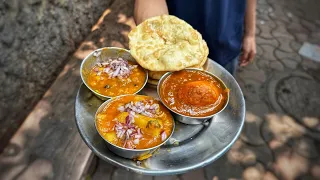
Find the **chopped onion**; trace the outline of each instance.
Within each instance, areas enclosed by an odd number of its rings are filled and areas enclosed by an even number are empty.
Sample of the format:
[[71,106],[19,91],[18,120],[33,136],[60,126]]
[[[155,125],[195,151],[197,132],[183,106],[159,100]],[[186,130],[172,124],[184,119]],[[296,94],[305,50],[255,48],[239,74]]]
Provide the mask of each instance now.
[[130,119],[129,114],[126,118],[126,124],[129,125],[130,123]]
[[101,65],[105,66],[109,65],[109,62],[102,62]]
[[133,136],[137,139],[139,139],[143,137],[141,134],[137,134]]
[[94,50],[93,56],[98,57],[101,55],[101,51],[96,50],[95,52]]
[[130,111],[129,113],[132,117],[133,115],[134,117],[135,113],[134,111]]
[[138,135],[141,134],[142,134],[141,131],[141,129],[139,127],[137,131]]
[[127,133],[129,136],[131,135],[133,131],[130,129],[129,130],[128,128]]
[[125,133],[125,130],[121,130],[123,129],[120,130],[116,130],[116,134],[118,138],[122,138]]
[[133,115],[130,111],[129,114],[126,118],[126,124],[129,125],[133,123],[134,123],[134,113]]
[[[118,59],[109,59],[102,62],[99,62],[97,63],[99,67],[104,67],[103,72],[107,73],[109,76],[109,78],[113,78],[117,77],[122,78],[127,77],[131,74],[132,70],[138,67],[137,65],[130,65],[127,60],[125,60],[121,58],[116,58]],[[94,54],[97,58],[98,59],[100,55],[98,52],[95,52]]]
[[147,109],[151,108],[150,107],[150,104],[146,104],[145,107]]
[[113,71],[112,77],[114,77],[118,76],[119,73],[121,68],[119,67],[118,66],[114,72]]
[[159,105],[158,104],[154,104],[149,108],[151,109],[155,109],[159,108]]
[[[135,146],[132,144],[139,144],[141,138],[143,138],[143,135],[140,128],[139,127],[134,125],[134,121],[135,113],[138,113],[149,117],[153,117],[157,111],[155,110],[159,108],[159,104],[154,104],[152,100],[148,101],[140,101],[133,103],[132,101],[124,105],[119,106],[118,109],[121,112],[128,112],[128,116],[125,119],[125,123],[120,123],[117,119],[112,120],[114,121],[116,120],[116,124],[114,127],[116,134],[118,138],[122,138],[125,134],[125,140],[124,147],[132,148]],[[161,140],[164,141],[167,137],[167,136],[165,131],[161,132]],[[127,141],[131,138],[134,141]]]
[[167,136],[165,131],[164,130],[161,134],[161,139],[162,141],[166,140]]
[[141,166],[142,162],[141,164],[141,161],[138,161],[136,162],[138,166]]
[[107,67],[103,69],[103,72],[108,73],[110,73],[110,69],[111,71],[110,67]]
[[139,144],[139,139],[134,139],[133,143],[134,141],[134,144]]
[[[159,107],[159,104],[150,104],[146,102],[144,103],[141,101],[135,102],[134,104],[131,100],[131,102],[124,105],[124,111],[134,113],[138,113],[149,117],[153,117],[156,113],[156,109],[160,108]],[[122,112],[123,108],[121,106],[121,109],[117,109]]]
[[125,107],[123,106],[119,106],[118,109],[120,112],[124,112],[125,111]]
[[141,112],[141,114],[146,116],[151,117],[153,116],[153,114],[147,111],[143,111],[145,112]]

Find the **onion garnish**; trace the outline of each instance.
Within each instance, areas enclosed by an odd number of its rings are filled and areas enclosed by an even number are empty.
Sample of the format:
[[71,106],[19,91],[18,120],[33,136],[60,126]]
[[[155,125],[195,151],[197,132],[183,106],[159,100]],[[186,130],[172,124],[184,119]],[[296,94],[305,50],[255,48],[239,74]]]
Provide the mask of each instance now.
[[123,106],[119,106],[118,109],[121,112],[133,112],[144,115],[145,116],[152,117],[156,114],[156,110],[159,108],[159,104],[153,104],[149,102],[137,101],[139,102],[134,103],[132,102],[128,103]]
[[161,134],[161,139],[162,141],[166,140],[167,136],[165,131],[164,130]]
[[139,144],[139,139],[134,139],[133,143],[134,141],[134,144]]
[[93,52],[93,56],[98,57],[96,58],[100,57],[101,53],[102,52],[97,50]]
[[118,109],[120,112],[124,112],[125,111],[125,107],[123,106],[119,106]]
[[138,161],[136,162],[138,166],[141,166],[142,162],[141,164],[141,161]]
[[133,69],[137,67],[137,65],[130,65],[127,60],[121,59],[123,58],[110,59],[101,61],[100,59],[101,51],[96,51],[92,54],[97,58],[98,62],[97,64],[99,67],[103,67],[103,68],[102,72],[107,73],[109,76],[109,78],[116,78],[114,77],[124,78],[128,77],[132,72]]
[[[120,139],[124,139],[124,147],[131,148],[135,145],[138,145],[140,141],[143,137],[143,135],[140,128],[139,127],[134,125],[134,118],[136,113],[144,115],[149,117],[153,117],[156,113],[157,109],[159,108],[159,104],[154,103],[151,99],[150,101],[140,101],[133,103],[132,101],[124,105],[119,106],[117,109],[121,112],[128,112],[128,116],[125,119],[125,123],[120,123],[117,119],[113,120],[116,121],[115,129],[117,137]],[[164,141],[167,137],[166,132],[162,131],[160,135],[161,136],[161,140]],[[133,141],[127,141],[131,139]],[[129,144],[132,143],[134,144]]]
[[119,139],[124,139],[125,143],[124,142],[124,147],[127,146],[127,148],[132,148],[131,144],[127,141],[131,138],[133,139],[133,143],[137,145],[143,136],[139,127],[133,125],[135,112],[132,112],[132,111],[128,113],[128,115],[125,120],[125,123],[120,123],[117,119],[115,127],[116,135]]

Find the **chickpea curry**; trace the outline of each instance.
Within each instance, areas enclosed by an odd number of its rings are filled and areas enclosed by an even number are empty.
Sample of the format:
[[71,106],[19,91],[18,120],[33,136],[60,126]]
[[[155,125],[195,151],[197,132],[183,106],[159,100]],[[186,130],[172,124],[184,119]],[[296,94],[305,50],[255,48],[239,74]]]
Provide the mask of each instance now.
[[204,117],[209,116],[218,112],[226,106],[229,90],[230,89],[225,88],[221,81],[214,77],[204,72],[196,70],[183,70],[170,74],[164,81],[160,89],[160,96],[164,104],[172,110],[177,113],[188,116],[195,117]]
[[88,84],[94,91],[98,93],[106,96],[113,97],[120,95],[129,94],[133,94],[140,90],[143,86],[145,82],[146,77],[146,73],[142,67],[135,63],[130,61],[125,60],[121,58],[117,58],[115,59],[110,59],[102,62],[98,62],[92,69],[89,74],[88,79]]
[[133,149],[144,149],[153,147],[158,145],[165,141],[169,137],[173,130],[173,119],[169,111],[158,101],[151,97],[139,95],[127,95],[117,97],[107,104],[103,110],[96,115],[96,127],[102,137],[106,140],[114,145],[124,148]]

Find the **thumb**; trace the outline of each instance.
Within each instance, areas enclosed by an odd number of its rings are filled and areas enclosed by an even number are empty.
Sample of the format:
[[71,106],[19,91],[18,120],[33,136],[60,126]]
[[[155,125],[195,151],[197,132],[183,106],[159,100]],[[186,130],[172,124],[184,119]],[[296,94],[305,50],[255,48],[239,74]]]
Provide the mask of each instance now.
[[246,64],[245,63],[247,62],[248,58],[248,56],[249,56],[247,51],[243,51],[242,56],[241,54],[240,65]]

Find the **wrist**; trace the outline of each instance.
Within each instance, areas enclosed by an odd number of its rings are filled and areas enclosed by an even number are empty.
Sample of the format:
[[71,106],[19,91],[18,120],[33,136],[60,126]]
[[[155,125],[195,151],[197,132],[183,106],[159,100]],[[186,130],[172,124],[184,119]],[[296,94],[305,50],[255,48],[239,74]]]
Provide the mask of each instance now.
[[246,38],[255,38],[255,33],[245,33],[244,36]]
[[255,31],[245,31],[244,36],[247,37],[255,37]]

